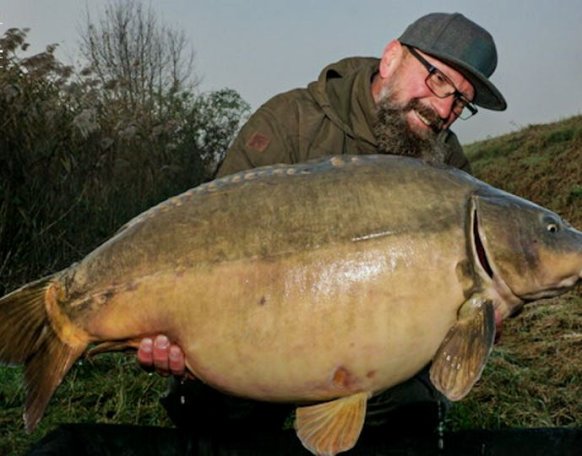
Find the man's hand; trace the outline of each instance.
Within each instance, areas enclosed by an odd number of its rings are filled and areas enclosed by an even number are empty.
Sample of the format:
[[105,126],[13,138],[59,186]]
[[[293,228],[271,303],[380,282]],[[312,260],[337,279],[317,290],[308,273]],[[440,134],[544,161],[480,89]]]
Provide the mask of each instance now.
[[164,335],[159,335],[154,338],[156,339],[148,338],[141,339],[137,354],[138,361],[143,368],[150,371],[154,370],[161,375],[166,376],[171,374],[177,376],[183,376],[187,373],[186,371],[184,354],[180,347],[174,344],[170,343],[169,339]]

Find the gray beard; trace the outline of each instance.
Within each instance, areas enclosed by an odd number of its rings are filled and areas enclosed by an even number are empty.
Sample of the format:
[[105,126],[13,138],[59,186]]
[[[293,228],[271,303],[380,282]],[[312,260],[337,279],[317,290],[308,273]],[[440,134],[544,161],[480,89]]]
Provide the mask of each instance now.
[[[398,107],[390,100],[390,96],[385,96],[378,102],[377,121],[374,127],[374,132],[378,145],[378,153],[400,155],[418,158],[433,164],[444,163],[445,157],[444,145],[436,139],[443,121],[430,109],[424,106],[417,100],[411,100],[405,107]],[[406,113],[414,108],[435,125],[435,131],[431,131],[424,137],[411,130],[405,118]]]

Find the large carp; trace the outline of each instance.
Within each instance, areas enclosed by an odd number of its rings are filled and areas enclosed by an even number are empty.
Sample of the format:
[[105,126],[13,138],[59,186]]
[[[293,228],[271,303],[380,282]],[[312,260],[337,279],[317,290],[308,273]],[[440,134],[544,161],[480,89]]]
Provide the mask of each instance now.
[[364,422],[367,398],[415,375],[432,360],[431,382],[451,400],[462,398],[479,378],[494,341],[496,315],[504,318],[515,314],[526,302],[563,293],[582,279],[582,235],[550,211],[492,187],[456,169],[431,166],[414,159],[390,156],[342,156],[300,165],[259,168],[202,185],[166,201],[136,217],[109,240],[71,267],[18,289],[0,300],[0,362],[24,364],[27,395],[24,418],[28,429],[34,429],[54,391],[75,361],[94,343],[99,351],[135,345],[143,337],[163,333],[183,348],[188,369],[201,380],[224,392],[258,400],[298,403],[295,426],[300,439],[312,453],[333,455],[355,445]]

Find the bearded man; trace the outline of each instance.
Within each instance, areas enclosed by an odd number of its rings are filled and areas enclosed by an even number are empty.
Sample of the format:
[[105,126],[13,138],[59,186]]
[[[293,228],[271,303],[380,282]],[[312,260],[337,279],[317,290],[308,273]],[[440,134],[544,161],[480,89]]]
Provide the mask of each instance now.
[[[497,53],[493,39],[487,31],[460,14],[433,13],[422,17],[410,25],[399,38],[389,42],[380,59],[360,57],[346,58],[323,69],[318,80],[308,85],[273,97],[257,110],[243,127],[227,153],[224,161],[218,171],[218,177],[261,166],[282,163],[292,164],[330,155],[383,153],[413,156],[435,163],[444,163],[470,172],[470,165],[457,138],[449,128],[458,118],[467,119],[477,113],[477,106],[493,110],[505,110],[506,103],[502,95],[488,79],[497,66]],[[291,409],[271,404],[257,404],[224,396],[191,380],[175,381],[164,403],[174,422],[185,427],[220,427],[224,420],[238,418],[237,427],[247,418],[251,426],[257,426],[257,410],[262,409],[263,422],[281,428],[285,415]],[[426,369],[412,379],[372,398],[368,403],[366,425],[405,420],[406,410],[415,409],[410,414],[418,430],[419,418],[434,426],[445,399],[431,386]],[[141,364],[163,374],[184,375],[184,357],[179,347],[170,343],[165,336],[143,339],[137,357]],[[418,405],[428,406],[423,413],[418,414]]]
[[433,13],[419,19],[408,27],[400,37],[389,42],[380,58],[349,57],[324,68],[318,79],[307,86],[275,96],[258,109],[243,128],[229,150],[218,173],[219,177],[250,168],[278,163],[296,163],[327,155],[385,153],[416,156],[443,162],[468,171],[469,164],[455,135],[449,128],[460,117],[465,120],[478,112],[475,105],[494,110],[505,110],[506,103],[502,95],[488,79],[498,65],[496,48],[490,33],[460,14]]

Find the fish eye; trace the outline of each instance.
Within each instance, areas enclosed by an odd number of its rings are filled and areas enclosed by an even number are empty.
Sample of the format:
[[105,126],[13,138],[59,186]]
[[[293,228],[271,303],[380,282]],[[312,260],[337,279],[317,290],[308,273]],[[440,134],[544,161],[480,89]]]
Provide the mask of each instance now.
[[562,224],[561,219],[553,214],[546,214],[542,217],[541,221],[543,225],[548,233],[556,233],[562,230]]

